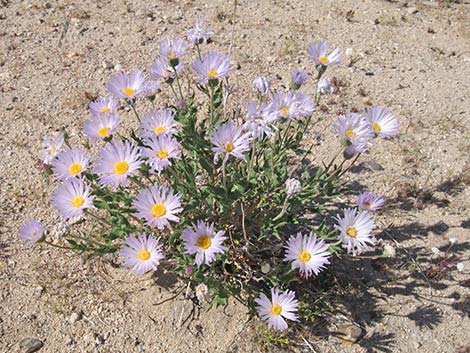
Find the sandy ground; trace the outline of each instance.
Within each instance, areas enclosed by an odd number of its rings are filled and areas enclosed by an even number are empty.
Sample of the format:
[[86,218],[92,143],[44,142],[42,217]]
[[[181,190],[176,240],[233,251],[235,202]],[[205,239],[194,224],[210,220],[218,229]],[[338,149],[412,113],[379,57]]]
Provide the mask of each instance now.
[[[337,296],[346,317],[360,325],[364,336],[355,344],[347,344],[316,326],[302,339],[286,350],[326,352],[469,352],[470,342],[469,217],[470,87],[470,3],[382,1],[343,1],[283,0],[239,1],[234,26],[231,22],[234,4],[226,1],[0,1],[0,6],[0,176],[2,205],[0,212],[0,352],[21,352],[19,341],[29,337],[43,341],[42,352],[256,352],[261,348],[255,344],[255,320],[249,321],[244,307],[232,301],[226,308],[198,307],[184,296],[185,286],[167,274],[135,278],[127,272],[56,249],[41,247],[24,249],[15,238],[24,219],[39,218],[52,227],[58,219],[49,206],[53,184],[41,175],[37,162],[42,137],[65,126],[75,139],[88,115],[86,107],[91,96],[104,93],[104,84],[118,63],[125,69],[148,68],[155,57],[159,39],[164,35],[180,35],[193,24],[195,16],[205,16],[216,33],[212,47],[228,52],[233,27],[232,58],[241,67],[234,75],[237,91],[235,101],[248,94],[247,84],[259,73],[272,76],[277,87],[287,80],[293,68],[313,69],[304,52],[310,40],[325,38],[344,49],[353,47],[353,57],[360,59],[350,66],[344,65],[326,74],[342,83],[340,93],[323,101],[328,118],[310,133],[320,142],[311,157],[313,163],[329,158],[338,144],[329,127],[336,114],[373,105],[387,106],[400,118],[401,128],[399,139],[377,143],[350,174],[353,187],[384,193],[391,201],[379,217],[381,226],[377,237],[398,250],[396,258],[385,260],[353,260],[346,258],[335,262],[335,271],[342,289]],[[446,251],[451,237],[458,241],[447,253],[459,256],[466,269],[458,273],[453,262],[448,270],[429,272],[432,246]],[[165,105],[165,93],[158,103]]]

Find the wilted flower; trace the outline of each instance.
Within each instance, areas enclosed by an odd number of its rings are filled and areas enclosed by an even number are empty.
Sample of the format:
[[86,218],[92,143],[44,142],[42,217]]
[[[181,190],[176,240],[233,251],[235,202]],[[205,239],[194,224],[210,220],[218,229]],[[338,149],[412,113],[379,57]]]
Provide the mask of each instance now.
[[461,262],[460,262],[456,264],[456,267],[459,272],[462,272],[464,269],[464,264]]
[[133,203],[133,207],[137,209],[136,217],[140,218],[145,220],[147,225],[161,229],[167,228],[171,229],[170,221],[175,222],[179,222],[179,217],[175,216],[183,210],[180,200],[181,196],[178,194],[174,194],[173,190],[167,188],[167,187],[154,184],[154,185],[140,192],[134,200]]
[[120,120],[118,116],[114,114],[109,114],[105,115],[97,115],[86,121],[85,121],[83,130],[86,136],[92,140],[95,141],[99,139],[103,139],[111,136],[120,122]]
[[215,33],[203,27],[206,21],[205,19],[197,19],[195,25],[195,27],[187,31],[187,35],[189,42],[190,42],[195,45],[206,43],[209,39],[209,38]]
[[161,40],[159,48],[159,52],[161,56],[167,58],[172,66],[176,66],[179,62],[182,56],[184,56],[188,47],[188,43],[184,39],[180,38],[171,38],[166,37]]
[[394,115],[386,109],[381,107],[370,107],[366,112],[366,118],[374,132],[381,138],[387,138],[395,136],[399,130],[398,121]]
[[144,85],[144,87],[141,94],[146,97],[156,96],[155,95],[160,92],[160,85],[157,81],[153,80],[147,80]]
[[453,237],[452,237],[448,239],[449,241],[452,245],[456,243],[457,242],[457,238]]
[[362,192],[358,197],[357,205],[360,208],[367,211],[375,211],[380,210],[383,206],[385,202],[385,198],[383,196],[377,195],[371,192]]
[[92,102],[89,104],[89,108],[91,112],[93,115],[97,115],[104,114],[104,115],[117,113],[116,112],[117,106],[117,102],[112,96],[109,96],[105,97],[100,97],[96,100]]
[[296,90],[297,89],[307,81],[309,77],[309,74],[305,71],[294,70],[291,75],[291,81]]
[[97,174],[101,175],[98,179],[101,185],[105,186],[108,185],[115,189],[121,185],[127,185],[127,177],[136,174],[142,162],[139,158],[139,150],[137,147],[133,146],[127,141],[123,143],[119,141],[113,141],[108,145],[101,149],[97,163],[93,170]]
[[303,117],[309,116],[313,111],[315,107],[312,101],[311,97],[303,93],[299,90],[295,91],[291,90],[286,93],[280,92],[271,96],[270,104],[269,108],[272,112],[273,115],[277,118],[297,119]]
[[44,228],[41,222],[37,220],[32,220],[25,223],[22,227],[19,232],[19,238],[25,241],[25,246],[31,246],[39,242],[44,239]]
[[148,162],[151,167],[151,171],[156,171],[159,173],[168,166],[172,165],[171,159],[179,159],[181,152],[181,147],[179,143],[174,139],[168,136],[164,135],[160,135],[160,136],[148,139],[145,142],[147,146],[141,149],[142,157],[145,157],[149,159]]
[[286,192],[289,197],[290,196],[301,191],[302,186],[299,180],[294,178],[290,178],[285,181]]
[[349,208],[344,211],[344,217],[337,216],[336,219],[338,224],[333,226],[340,231],[339,239],[343,241],[343,247],[347,249],[348,253],[352,253],[354,255],[359,254],[368,248],[368,244],[374,244],[375,242],[372,232],[375,227],[372,217],[368,212],[361,211],[359,212],[355,209],[349,209]]
[[244,152],[250,150],[250,133],[243,133],[243,126],[236,126],[233,122],[229,122],[221,126],[216,126],[210,141],[216,146],[211,149],[215,154],[214,161],[216,164],[221,154],[224,155],[223,161],[226,162],[231,155],[237,158],[245,160]]
[[206,284],[202,283],[200,283],[197,287],[196,285],[195,291],[196,299],[197,297],[199,303],[201,304],[205,302],[210,302],[211,298],[211,293],[208,288]]
[[93,202],[94,196],[91,195],[91,189],[89,185],[85,183],[82,179],[73,178],[65,181],[63,183],[59,188],[57,188],[52,197],[53,206],[66,218],[80,217],[85,209],[93,208]]
[[192,66],[194,70],[198,76],[198,81],[201,83],[208,83],[209,81],[216,80],[229,76],[231,69],[230,61],[228,56],[224,54],[217,52],[209,52],[202,55],[200,60],[199,58],[195,60]]
[[257,77],[253,82],[252,87],[256,90],[263,96],[267,94],[269,91],[271,86],[271,82],[270,78],[266,77]]
[[320,65],[324,66],[335,65],[340,64],[342,59],[342,54],[339,48],[335,48],[331,53],[328,53],[330,45],[327,41],[318,41],[310,43],[310,44],[307,50],[308,53],[316,65]]
[[161,57],[155,61],[153,65],[150,67],[149,71],[154,79],[162,79],[166,82],[170,83],[174,80],[176,74],[179,75],[182,71],[184,67],[183,62],[181,61],[173,67],[170,64],[169,59],[165,58],[166,57]]
[[322,240],[318,241],[316,234],[312,233],[308,235],[303,235],[299,232],[296,236],[291,236],[288,241],[286,246],[283,246],[287,249],[284,260],[287,261],[292,261],[292,268],[299,268],[300,273],[306,278],[309,278],[313,274],[318,275],[321,270],[322,270],[330,263],[328,259],[331,255],[329,251],[329,245]]
[[61,180],[65,180],[73,177],[80,176],[86,169],[88,165],[90,159],[85,149],[76,147],[73,146],[59,153],[56,159],[52,163],[52,170],[55,177]]
[[387,257],[392,258],[396,256],[396,251],[394,247],[388,244],[385,244],[383,248],[383,256]]
[[63,147],[64,143],[64,138],[62,134],[58,134],[53,136],[45,136],[43,139],[43,149],[41,152],[41,156],[43,160],[43,163],[47,164],[51,164],[51,163]]
[[214,223],[209,224],[203,221],[198,221],[190,227],[183,230],[182,237],[184,244],[186,254],[196,254],[195,263],[199,267],[204,263],[208,265],[215,260],[216,253],[224,253],[228,249],[222,245],[223,241],[228,237],[224,237],[225,231],[214,231]]
[[251,133],[251,136],[256,139],[262,139],[265,135],[269,137],[270,136],[274,135],[273,128],[274,130],[273,124],[275,120],[269,110],[266,104],[263,103],[258,107],[257,101],[252,101],[245,105],[247,110],[247,114],[246,121],[244,124],[244,128]]
[[153,270],[155,271],[160,262],[164,257],[159,242],[159,238],[155,238],[151,235],[141,233],[136,236],[132,234],[127,237],[124,244],[121,248],[119,255],[125,258],[123,265],[126,267],[131,268],[131,272],[141,275],[148,271]]
[[333,85],[333,80],[330,78],[321,78],[318,83],[317,89],[317,93],[325,95],[326,94],[332,94],[336,92],[336,88],[334,84]]
[[176,127],[177,123],[174,119],[175,113],[169,109],[162,110],[154,110],[149,113],[144,115],[141,121],[140,129],[141,133],[141,137],[145,139],[156,137],[161,135],[165,135],[170,136],[176,133],[177,131]]
[[113,97],[117,99],[122,98],[128,99],[132,99],[140,95],[143,91],[145,87],[147,77],[140,71],[136,71],[128,73],[123,71],[113,75],[107,85],[107,88]]
[[432,247],[431,250],[433,254],[439,254],[441,251],[436,247]]
[[259,298],[255,299],[257,305],[256,309],[263,320],[268,323],[268,328],[274,328],[278,330],[286,330],[288,326],[284,318],[294,321],[297,321],[297,317],[295,313],[298,309],[299,303],[296,299],[293,291],[288,290],[281,294],[277,288],[271,288],[271,300],[263,293],[261,293]]

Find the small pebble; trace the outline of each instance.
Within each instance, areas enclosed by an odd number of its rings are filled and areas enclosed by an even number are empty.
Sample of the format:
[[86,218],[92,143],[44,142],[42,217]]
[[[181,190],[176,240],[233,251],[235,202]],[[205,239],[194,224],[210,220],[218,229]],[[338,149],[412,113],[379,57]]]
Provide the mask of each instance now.
[[44,344],[41,340],[34,338],[25,338],[20,341],[19,345],[22,353],[32,353],[36,352],[42,348]]

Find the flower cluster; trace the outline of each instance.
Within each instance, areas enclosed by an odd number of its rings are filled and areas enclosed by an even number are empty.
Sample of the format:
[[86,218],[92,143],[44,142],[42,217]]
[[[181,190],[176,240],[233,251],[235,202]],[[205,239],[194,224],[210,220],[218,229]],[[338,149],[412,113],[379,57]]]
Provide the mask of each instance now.
[[[87,235],[70,224],[62,235],[70,249],[104,254],[119,252],[123,266],[138,276],[163,266],[178,273],[198,288],[210,288],[220,303],[247,287],[250,293],[260,292],[250,302],[270,328],[282,330],[289,328],[286,320],[299,321],[299,298],[289,285],[313,280],[330,266],[340,244],[353,257],[374,245],[374,222],[371,213],[384,207],[384,197],[368,192],[359,195],[356,208],[348,208],[334,218],[326,212],[320,216],[335,223],[333,227],[321,226],[303,215],[318,211],[322,199],[330,198],[345,170],[331,162],[320,167],[316,173],[288,167],[295,155],[304,162],[311,150],[302,149],[303,136],[316,125],[311,120],[323,94],[336,92],[332,79],[323,77],[328,67],[341,64],[342,54],[339,48],[331,50],[327,41],[312,42],[306,50],[314,64],[311,72],[294,70],[288,85],[273,88],[269,77],[259,76],[252,81],[256,96],[244,104],[247,113],[240,115],[241,108],[231,112],[225,103],[226,91],[234,67],[229,56],[212,49],[201,52],[202,45],[212,45],[210,39],[214,33],[204,27],[204,20],[198,20],[195,27],[187,31],[187,38],[163,38],[159,44],[158,56],[146,71],[121,71],[114,74],[106,85],[107,93],[89,104],[90,117],[84,122],[83,132],[87,139],[83,147],[71,146],[67,134],[43,138],[42,162],[58,184],[52,196],[52,205],[65,220],[76,219],[97,223],[103,234]],[[386,108],[374,107],[362,113],[351,113],[338,117],[332,126],[340,136],[344,161],[369,149],[374,137],[389,138],[398,133],[398,121]],[[37,219],[24,224],[19,236],[26,244],[49,243],[47,229]],[[135,116],[129,134],[119,125],[127,110]],[[174,97],[172,102],[159,101],[155,95],[166,88]],[[139,105],[145,98],[153,102],[155,109],[141,114]],[[316,90],[311,96],[306,88],[316,75]]]

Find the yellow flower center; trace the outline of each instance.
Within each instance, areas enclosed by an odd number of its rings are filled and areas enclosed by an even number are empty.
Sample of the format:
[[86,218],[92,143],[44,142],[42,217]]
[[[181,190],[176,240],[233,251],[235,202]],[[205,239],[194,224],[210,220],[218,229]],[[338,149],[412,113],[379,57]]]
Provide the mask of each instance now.
[[355,238],[357,236],[357,232],[356,228],[352,227],[348,227],[346,231],[346,234],[351,237]]
[[365,207],[369,209],[370,209],[372,205],[371,204],[370,202],[365,202],[363,203],[364,207]]
[[78,208],[82,206],[85,202],[85,199],[81,196],[76,196],[72,198],[71,203],[74,208]]
[[57,148],[53,147],[51,149],[50,147],[49,154],[51,155],[55,155],[57,151]]
[[162,75],[164,78],[168,78],[171,74],[172,73],[168,70],[164,70],[162,73]]
[[165,133],[167,129],[166,128],[165,126],[161,125],[156,127],[155,126],[154,133],[158,135],[162,133]]
[[103,113],[108,113],[110,109],[110,108],[106,106],[107,107],[103,107],[100,111]]
[[232,152],[234,150],[234,146],[233,143],[230,142],[226,144],[225,149],[228,153]]
[[205,250],[206,250],[211,246],[212,242],[211,237],[207,235],[202,235],[204,236],[199,237],[197,241],[197,246],[202,249]]
[[281,107],[281,111],[286,117],[289,113],[289,111],[288,107],[283,107],[282,109]]
[[328,58],[324,56],[320,56],[318,59],[319,62],[323,65],[327,64],[329,61],[329,59]]
[[165,215],[167,211],[165,205],[161,203],[157,203],[152,206],[151,213],[153,216],[158,218],[163,216]]
[[306,251],[307,250],[302,250],[299,255],[298,257],[301,262],[306,263],[311,260],[311,256],[310,252]]
[[345,132],[345,136],[348,138],[355,137],[356,135],[355,131],[351,129],[347,129]]
[[134,92],[134,89],[132,88],[125,88],[124,90],[123,88],[123,93],[127,95],[129,97],[131,97]]
[[273,304],[271,307],[270,311],[272,315],[276,315],[277,316],[281,314],[282,313],[282,309],[281,305],[277,304]]
[[375,121],[372,125],[373,130],[377,133],[380,133],[382,129],[381,130],[381,126],[377,123]]
[[157,154],[157,157],[162,160],[167,158],[168,157],[168,153],[167,151],[163,149],[164,150],[160,150]]
[[176,57],[174,51],[172,50],[171,49],[168,53],[168,58],[173,59]]
[[114,164],[114,172],[118,175],[122,175],[126,173],[128,171],[129,167],[129,163],[125,161],[120,161]]
[[149,251],[147,249],[143,249],[139,251],[137,255],[140,260],[145,261],[149,259],[151,255]]
[[79,163],[73,163],[68,169],[69,173],[73,175],[79,174],[80,173],[82,169],[82,165]]
[[212,78],[215,78],[217,75],[217,71],[213,69],[212,69],[208,71],[208,76]]
[[103,127],[98,130],[98,135],[103,138],[107,137],[109,132],[109,128],[107,127]]

